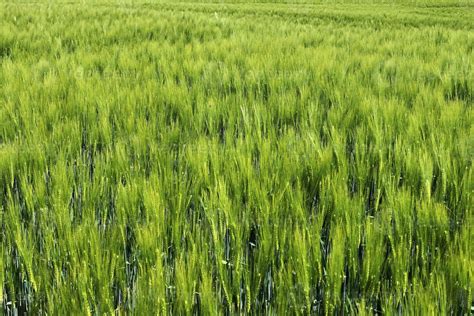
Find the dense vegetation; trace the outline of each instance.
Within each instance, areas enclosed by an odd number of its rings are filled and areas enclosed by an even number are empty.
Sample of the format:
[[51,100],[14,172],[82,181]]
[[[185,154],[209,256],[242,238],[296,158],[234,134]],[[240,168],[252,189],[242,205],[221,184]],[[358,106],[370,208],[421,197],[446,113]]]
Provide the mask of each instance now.
[[473,212],[473,150],[474,6],[462,1],[427,2],[421,5],[379,4],[229,4],[84,2],[80,3],[26,2],[0,3],[0,276],[2,309],[5,313],[66,315],[115,313],[150,314],[340,314],[344,313],[469,314],[474,303]]

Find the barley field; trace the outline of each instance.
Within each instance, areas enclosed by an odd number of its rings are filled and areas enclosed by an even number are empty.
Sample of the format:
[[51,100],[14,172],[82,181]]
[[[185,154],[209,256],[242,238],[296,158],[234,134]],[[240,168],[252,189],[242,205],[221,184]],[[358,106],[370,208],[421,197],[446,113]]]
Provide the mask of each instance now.
[[0,1],[0,301],[4,315],[347,315],[468,315],[474,313],[474,185],[472,161],[474,154],[474,3],[470,1],[396,1],[178,2],[84,0],[80,1]]

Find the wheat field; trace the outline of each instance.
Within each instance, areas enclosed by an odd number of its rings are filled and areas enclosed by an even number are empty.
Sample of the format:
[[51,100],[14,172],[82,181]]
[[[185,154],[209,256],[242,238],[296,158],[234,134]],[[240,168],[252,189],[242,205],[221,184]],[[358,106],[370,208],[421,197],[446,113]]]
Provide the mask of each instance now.
[[0,1],[0,302],[5,315],[308,315],[382,314],[427,315],[469,315],[474,311],[473,204],[474,4],[469,1],[408,1],[170,2],[92,1]]

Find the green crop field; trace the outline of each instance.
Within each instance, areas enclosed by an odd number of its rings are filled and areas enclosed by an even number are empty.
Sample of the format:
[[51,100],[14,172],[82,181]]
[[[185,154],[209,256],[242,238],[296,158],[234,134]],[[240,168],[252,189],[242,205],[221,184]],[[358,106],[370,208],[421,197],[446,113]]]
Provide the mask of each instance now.
[[5,315],[308,315],[382,314],[387,315],[468,315],[474,313],[474,162],[474,3],[470,1],[314,1],[266,2],[171,2],[87,0],[81,1],[0,1],[0,305]]

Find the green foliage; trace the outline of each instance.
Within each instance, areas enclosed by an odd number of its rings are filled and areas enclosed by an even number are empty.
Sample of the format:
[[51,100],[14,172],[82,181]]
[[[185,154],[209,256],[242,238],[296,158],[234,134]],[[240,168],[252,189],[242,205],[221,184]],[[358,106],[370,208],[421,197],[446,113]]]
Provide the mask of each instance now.
[[127,1],[37,2],[0,2],[0,298],[5,314],[101,315],[106,314],[356,314],[470,314],[474,305],[473,216],[473,47],[474,10],[469,2],[449,0],[414,4],[408,0],[366,4],[291,4],[139,3]]

